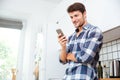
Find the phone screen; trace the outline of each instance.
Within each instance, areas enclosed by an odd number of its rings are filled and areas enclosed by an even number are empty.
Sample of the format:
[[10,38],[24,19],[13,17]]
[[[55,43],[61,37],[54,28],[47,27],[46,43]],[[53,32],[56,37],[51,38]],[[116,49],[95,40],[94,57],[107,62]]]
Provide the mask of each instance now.
[[59,34],[61,34],[61,36],[65,36],[64,35],[61,29],[57,29],[56,32]]

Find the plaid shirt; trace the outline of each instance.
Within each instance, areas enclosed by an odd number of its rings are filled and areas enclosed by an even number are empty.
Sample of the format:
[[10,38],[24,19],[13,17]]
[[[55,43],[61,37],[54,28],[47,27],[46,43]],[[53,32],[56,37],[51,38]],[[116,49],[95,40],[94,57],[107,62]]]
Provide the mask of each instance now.
[[97,76],[96,65],[99,59],[99,52],[101,48],[102,44],[102,40],[103,38],[101,30],[97,27],[94,26],[90,24],[88,24],[84,26],[81,32],[78,36],[77,38],[76,33],[75,31],[68,39],[67,48],[67,54],[72,53],[74,54],[77,61],[78,62],[69,61],[67,62],[69,66],[68,67],[66,70],[66,73],[64,77],[64,80],[98,80]]

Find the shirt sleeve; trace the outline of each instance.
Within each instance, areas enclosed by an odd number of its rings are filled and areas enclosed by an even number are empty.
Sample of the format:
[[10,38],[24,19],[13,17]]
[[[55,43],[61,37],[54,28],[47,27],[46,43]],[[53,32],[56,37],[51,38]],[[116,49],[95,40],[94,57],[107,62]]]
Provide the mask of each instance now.
[[100,49],[101,49],[103,36],[101,30],[98,28],[93,28],[95,29],[91,29],[88,33],[88,37],[87,37],[83,46],[81,49],[81,51],[75,53],[75,57],[77,61],[77,62],[88,63],[89,63],[94,59],[95,55],[99,53]]

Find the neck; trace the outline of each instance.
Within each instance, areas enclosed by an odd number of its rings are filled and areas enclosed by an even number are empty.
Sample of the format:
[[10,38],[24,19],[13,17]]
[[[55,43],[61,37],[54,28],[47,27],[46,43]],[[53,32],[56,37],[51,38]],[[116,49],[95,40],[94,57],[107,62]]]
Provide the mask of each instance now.
[[78,27],[79,31],[78,29],[78,33],[81,32],[82,28],[87,24],[87,21],[85,21],[82,25]]

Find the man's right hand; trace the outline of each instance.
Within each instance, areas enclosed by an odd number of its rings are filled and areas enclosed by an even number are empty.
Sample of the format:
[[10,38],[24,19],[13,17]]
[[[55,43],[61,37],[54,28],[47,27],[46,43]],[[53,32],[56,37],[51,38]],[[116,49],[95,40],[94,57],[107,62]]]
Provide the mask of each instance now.
[[59,34],[58,37],[58,41],[63,49],[66,48],[67,39],[66,36],[61,36],[61,34]]
[[60,60],[63,61],[61,62],[65,64],[67,59],[66,47],[67,39],[65,36],[61,36],[61,34],[59,34],[58,37],[58,41],[60,44],[62,48],[61,51],[60,56]]

